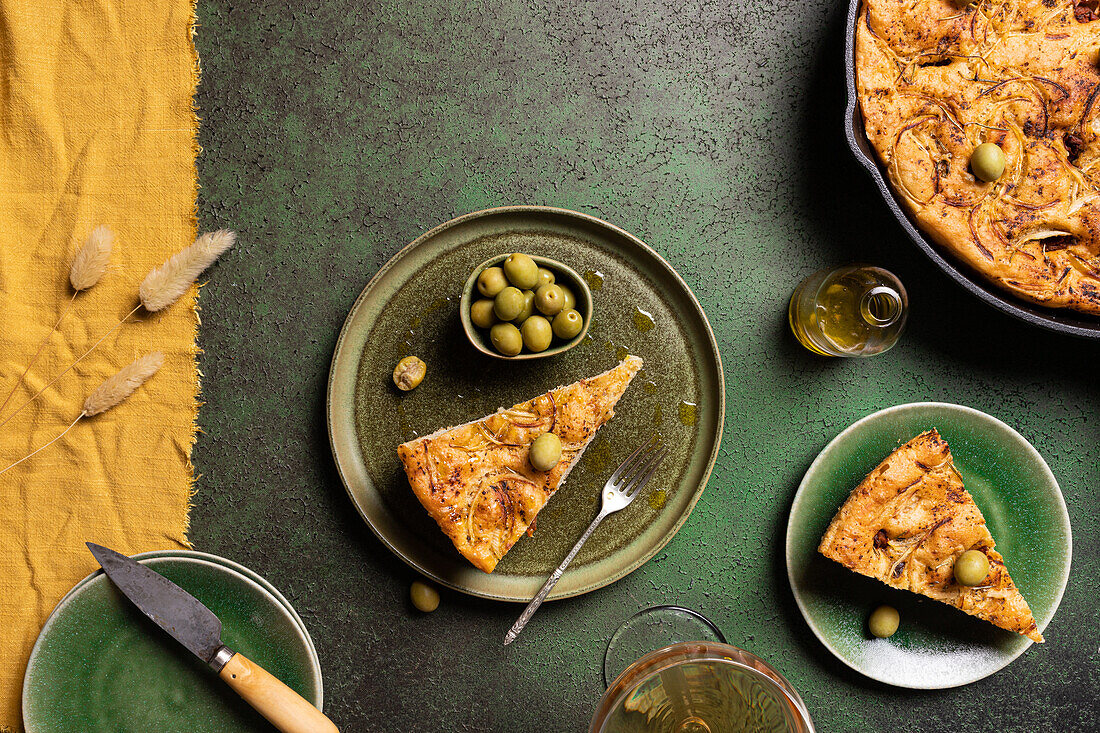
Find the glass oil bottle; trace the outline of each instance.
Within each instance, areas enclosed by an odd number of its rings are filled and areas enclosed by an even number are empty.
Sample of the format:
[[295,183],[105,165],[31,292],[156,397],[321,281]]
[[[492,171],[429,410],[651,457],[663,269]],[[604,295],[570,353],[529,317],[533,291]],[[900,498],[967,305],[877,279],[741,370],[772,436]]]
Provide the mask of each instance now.
[[821,355],[838,357],[867,356],[885,352],[895,344],[904,327],[908,311],[908,300],[904,286],[893,274],[882,268],[864,265],[853,265],[831,270],[820,271],[807,278],[796,289],[789,303],[789,322],[794,335],[808,349]]

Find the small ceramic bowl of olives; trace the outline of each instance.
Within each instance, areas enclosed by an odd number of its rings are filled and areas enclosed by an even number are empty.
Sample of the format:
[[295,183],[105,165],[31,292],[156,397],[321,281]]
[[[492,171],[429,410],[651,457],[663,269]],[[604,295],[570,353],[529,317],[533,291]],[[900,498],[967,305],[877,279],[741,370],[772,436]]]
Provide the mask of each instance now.
[[589,327],[592,313],[592,295],[585,281],[571,267],[551,258],[521,253],[505,253],[493,257],[474,268],[463,289],[460,302],[460,317],[468,340],[478,351],[495,358],[514,360],[536,359],[563,353],[583,341]]

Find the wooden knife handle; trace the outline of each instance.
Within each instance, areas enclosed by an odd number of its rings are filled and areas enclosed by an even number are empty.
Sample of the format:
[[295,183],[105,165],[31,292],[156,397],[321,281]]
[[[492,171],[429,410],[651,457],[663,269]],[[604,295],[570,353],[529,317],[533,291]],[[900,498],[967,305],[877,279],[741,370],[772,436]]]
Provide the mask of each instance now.
[[241,654],[236,652],[219,672],[219,676],[247,702],[283,733],[338,733],[338,729],[325,715],[297,693],[261,667]]

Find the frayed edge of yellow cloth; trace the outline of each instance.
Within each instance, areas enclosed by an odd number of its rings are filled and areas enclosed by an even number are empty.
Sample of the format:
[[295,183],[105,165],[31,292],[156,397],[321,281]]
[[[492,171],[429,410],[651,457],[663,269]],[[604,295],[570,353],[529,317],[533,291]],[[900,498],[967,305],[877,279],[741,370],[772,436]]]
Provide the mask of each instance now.
[[[199,328],[201,324],[199,297],[201,284],[194,287],[188,297],[193,319],[190,355],[193,367],[192,390],[192,415],[186,465],[189,483],[188,499],[184,521],[183,538],[188,548],[194,548],[189,536],[191,527],[190,519],[197,490],[197,478],[191,456],[201,428],[198,419],[198,413],[203,403],[201,397],[201,372],[198,357],[204,352],[198,345]],[[195,41],[199,25],[197,11],[198,0],[190,0],[189,37],[188,44],[191,56],[190,137],[192,160],[192,207],[190,219],[192,240],[198,235],[198,196],[200,185],[198,178],[198,157],[203,153],[199,140],[200,119],[196,96],[201,79],[201,63]]]

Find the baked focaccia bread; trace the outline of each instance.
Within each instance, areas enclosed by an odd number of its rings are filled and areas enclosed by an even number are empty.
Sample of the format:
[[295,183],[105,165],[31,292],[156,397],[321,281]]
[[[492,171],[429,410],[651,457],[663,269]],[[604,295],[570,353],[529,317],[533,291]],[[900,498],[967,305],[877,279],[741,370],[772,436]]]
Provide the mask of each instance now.
[[[489,573],[535,520],[537,514],[568,475],[599,428],[614,415],[614,407],[642,365],[642,359],[629,355],[620,365],[602,374],[562,387],[480,419],[399,445],[398,454],[417,498],[462,555],[480,570]],[[536,471],[528,461],[528,447],[539,435],[549,431],[558,435],[562,445],[562,460],[548,472]]]
[[[819,552],[856,572],[877,579],[893,587],[908,590],[941,601],[1002,628],[1025,635],[1038,643],[1043,641],[1028,605],[1011,579],[981,513],[955,469],[949,447],[935,429],[914,438],[891,453],[853,491],[830,524],[819,545]],[[968,549],[984,552],[991,566],[984,584],[974,587],[962,586],[953,579],[953,562]]]
[[[864,0],[856,26],[855,55],[857,91],[867,137],[874,147],[892,187],[918,225],[930,238],[996,285],[1036,304],[1100,315],[1100,72],[1097,67],[1100,44],[1100,4],[1093,0],[976,0]],[[994,143],[1004,152],[1005,172],[990,183],[974,177],[970,156],[981,143]]]

